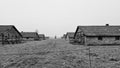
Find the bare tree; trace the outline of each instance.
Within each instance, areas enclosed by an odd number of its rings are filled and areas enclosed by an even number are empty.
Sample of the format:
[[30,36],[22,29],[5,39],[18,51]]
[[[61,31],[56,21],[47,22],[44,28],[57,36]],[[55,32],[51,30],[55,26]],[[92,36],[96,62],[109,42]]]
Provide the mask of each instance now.
[[38,29],[36,29],[35,32],[39,33]]

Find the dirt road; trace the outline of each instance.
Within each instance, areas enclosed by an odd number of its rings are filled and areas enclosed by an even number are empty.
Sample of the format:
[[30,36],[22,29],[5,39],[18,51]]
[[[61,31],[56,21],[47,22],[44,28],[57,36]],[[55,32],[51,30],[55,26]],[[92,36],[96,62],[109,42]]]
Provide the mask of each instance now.
[[120,55],[120,47],[118,46],[119,47],[109,46],[111,47],[104,46],[100,46],[90,47],[91,49],[91,53],[89,53],[89,48],[88,46],[80,45],[73,45],[69,43],[69,42],[62,39],[52,39],[48,40],[40,41],[28,42],[23,44],[11,45],[1,46],[0,49],[0,68],[90,68],[89,58],[89,54],[91,58],[91,64],[92,68],[115,68],[119,67]]
[[[81,59],[80,58],[76,56],[80,54],[79,53],[78,51],[80,50],[78,46],[74,46],[68,42],[64,40],[58,39],[51,39],[49,40],[42,41],[28,42],[23,44],[11,45],[5,45],[7,46],[0,47],[0,57],[1,67],[8,68],[31,68],[29,67],[36,68],[67,68],[65,67],[75,68],[73,67],[77,65],[74,63],[73,65],[73,62],[76,62],[72,60],[77,59]],[[76,53],[73,54],[73,52],[75,52],[76,50]],[[80,60],[76,60],[78,61]]]

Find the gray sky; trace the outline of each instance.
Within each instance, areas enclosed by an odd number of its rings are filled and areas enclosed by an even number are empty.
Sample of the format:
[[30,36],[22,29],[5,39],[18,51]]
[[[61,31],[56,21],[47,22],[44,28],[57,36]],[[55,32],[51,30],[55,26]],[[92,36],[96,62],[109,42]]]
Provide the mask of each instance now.
[[67,32],[70,32],[75,31],[78,25],[103,25],[107,23],[111,24],[112,25],[119,25],[120,21],[120,0],[0,0],[0,24],[4,25],[7,24],[11,25],[15,25],[19,31],[35,31],[36,29],[40,32],[38,33],[43,33],[49,36],[53,36],[55,35],[60,36]]

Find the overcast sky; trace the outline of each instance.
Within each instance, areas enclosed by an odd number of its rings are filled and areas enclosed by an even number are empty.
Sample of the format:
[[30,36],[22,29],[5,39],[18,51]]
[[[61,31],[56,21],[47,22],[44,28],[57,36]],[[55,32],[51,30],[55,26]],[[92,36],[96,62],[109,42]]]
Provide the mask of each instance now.
[[3,25],[7,25],[5,24],[11,25],[15,25],[19,31],[36,31],[36,29],[40,32],[38,33],[43,33],[49,36],[56,36],[54,35],[60,36],[67,32],[71,32],[75,31],[78,25],[103,25],[107,23],[108,23],[111,25],[119,25],[120,23],[120,0],[0,0],[0,24]]

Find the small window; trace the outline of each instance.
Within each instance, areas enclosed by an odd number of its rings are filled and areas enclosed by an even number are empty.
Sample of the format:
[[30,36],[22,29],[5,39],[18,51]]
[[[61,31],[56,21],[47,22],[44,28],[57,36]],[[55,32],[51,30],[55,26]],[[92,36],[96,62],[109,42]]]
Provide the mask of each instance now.
[[98,40],[102,40],[103,39],[100,35],[98,38]]
[[18,36],[15,36],[15,38],[18,38]]
[[14,37],[12,34],[12,39]]
[[28,39],[29,39],[29,37],[25,37]]
[[114,40],[120,40],[120,37],[118,36],[114,38],[116,39]]

